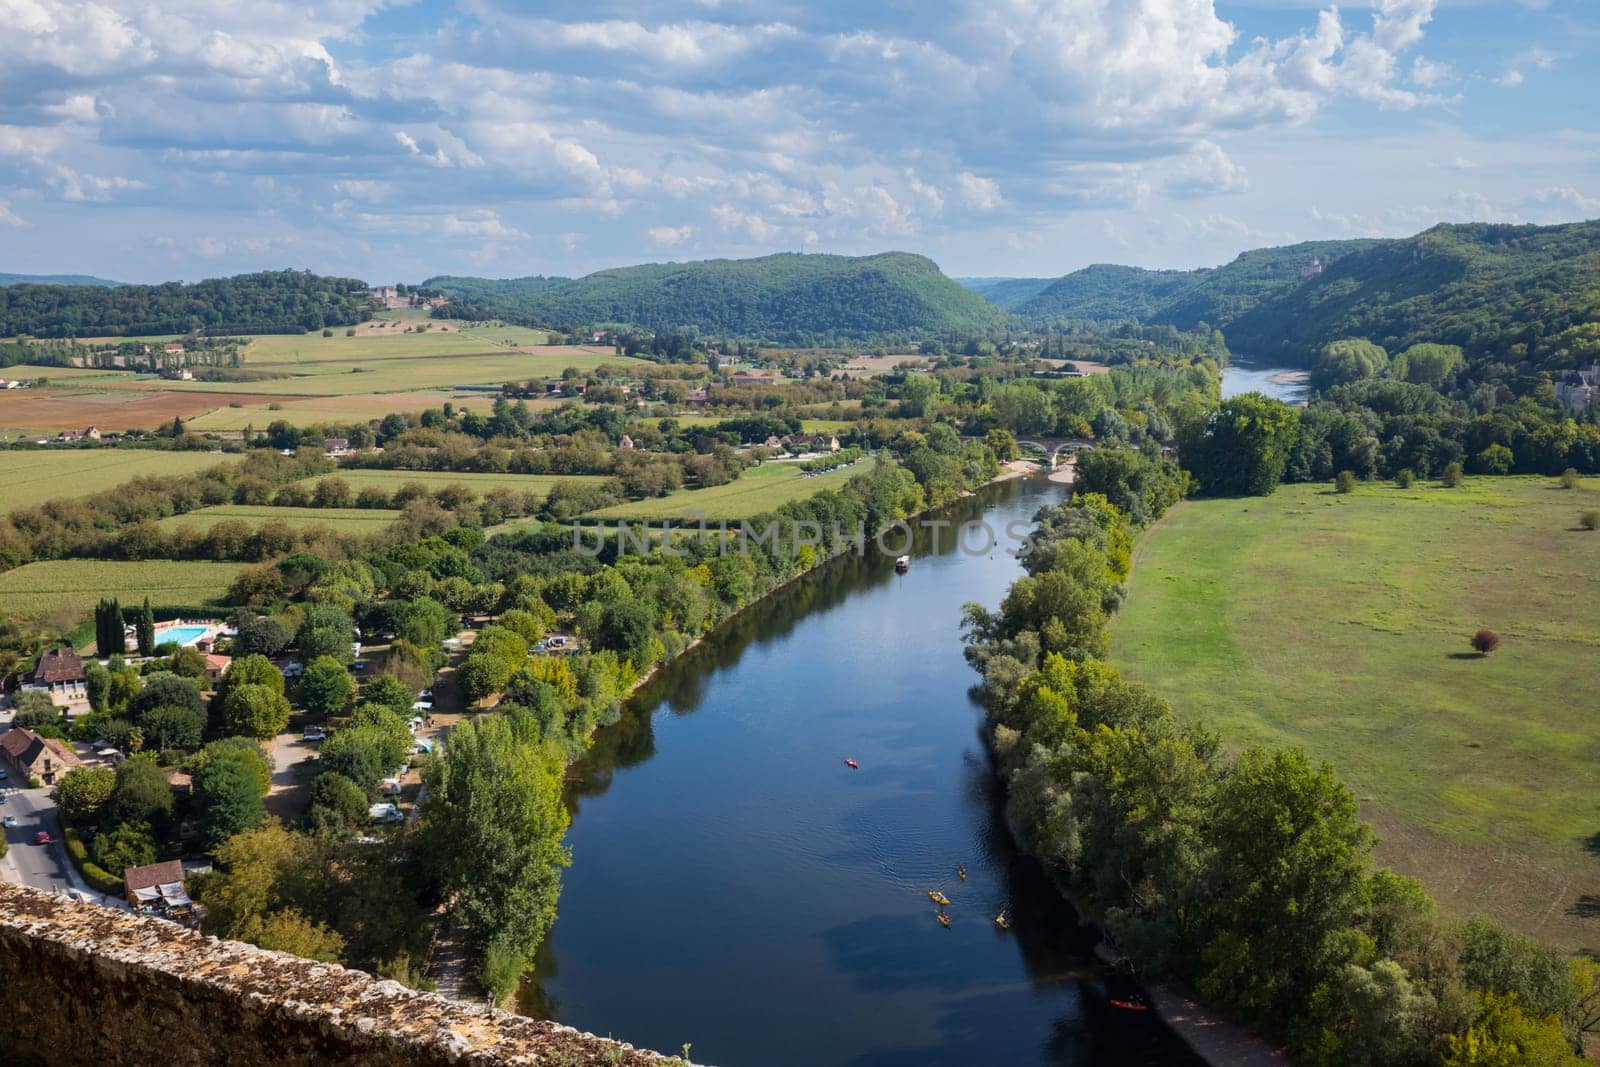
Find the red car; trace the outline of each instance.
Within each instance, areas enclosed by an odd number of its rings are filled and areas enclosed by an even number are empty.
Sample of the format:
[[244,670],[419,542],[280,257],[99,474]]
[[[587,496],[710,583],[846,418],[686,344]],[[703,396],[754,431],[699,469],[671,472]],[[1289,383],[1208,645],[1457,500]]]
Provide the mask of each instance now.
[[34,837],[34,843],[37,845],[46,845],[52,843],[52,837],[48,830],[39,830]]

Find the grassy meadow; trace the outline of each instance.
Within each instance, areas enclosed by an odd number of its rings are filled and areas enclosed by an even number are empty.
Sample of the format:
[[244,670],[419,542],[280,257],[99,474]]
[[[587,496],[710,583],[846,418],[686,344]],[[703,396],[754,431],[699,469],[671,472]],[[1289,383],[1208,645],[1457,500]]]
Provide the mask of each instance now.
[[[334,475],[346,482],[358,493],[365,488],[376,486],[391,494],[408,483],[421,483],[433,491],[452,485],[466,486],[481,495],[495,488],[508,488],[525,493],[532,492],[544,497],[557,483],[594,484],[608,480],[604,475],[549,475],[470,473],[351,468],[338,470]],[[305,480],[303,484],[311,488],[328,475],[320,475]]]
[[704,511],[709,522],[748,518],[771,510],[788,501],[804,499],[824,490],[839,487],[866,468],[862,463],[806,478],[795,463],[769,463],[745,471],[738,479],[723,485],[700,489],[684,489],[666,496],[628,502],[588,513],[584,519],[640,521],[647,520],[681,519],[688,511]]
[[206,453],[113,449],[51,450],[45,451],[0,451],[0,513],[40,504],[53,499],[86,497],[143,476],[187,474],[232,461],[227,457]]
[[401,516],[399,511],[383,509],[290,507],[224,504],[200,509],[160,520],[158,526],[164,529],[191,529],[208,530],[217,523],[226,520],[242,521],[253,527],[272,521],[280,521],[295,529],[325,526],[338,532],[363,534],[381,532]]
[[31,563],[0,574],[0,601],[9,617],[41,619],[64,614],[79,617],[91,612],[101,597],[115,597],[125,604],[140,603],[147,597],[157,605],[195,605],[224,594],[234,579],[248,565],[236,563],[157,561],[123,562],[92,560],[52,560]]
[[[1600,507],[1600,479],[1566,491],[1547,478],[1474,478],[1461,487],[1365,485],[1344,496],[1324,486],[1284,486],[1272,497],[1182,502],[1138,541],[1128,599],[1114,623],[1111,660],[1131,678],[1150,685],[1182,711],[1204,715],[1230,744],[1295,744],[1334,764],[1381,833],[1380,859],[1423,880],[1449,910],[1485,912],[1567,948],[1600,948],[1592,897],[1600,886],[1600,736],[1595,720],[1600,689],[1600,534],[1578,529],[1579,512]],[[1502,646],[1487,659],[1471,653],[1467,639],[1481,627],[1501,634]]]

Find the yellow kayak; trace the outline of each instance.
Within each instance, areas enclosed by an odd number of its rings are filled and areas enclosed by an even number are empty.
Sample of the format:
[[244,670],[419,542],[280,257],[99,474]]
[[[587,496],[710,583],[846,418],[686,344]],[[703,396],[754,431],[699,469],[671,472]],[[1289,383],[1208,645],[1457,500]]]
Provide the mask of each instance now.
[[995,923],[1001,930],[1007,930],[1010,928],[1010,924],[1003,912],[995,917]]
[[950,928],[951,921],[948,915],[940,911],[936,916],[941,925],[946,928]]
[[936,891],[929,891],[928,895],[933,902],[941,906],[948,906],[950,902],[948,898],[940,892]]

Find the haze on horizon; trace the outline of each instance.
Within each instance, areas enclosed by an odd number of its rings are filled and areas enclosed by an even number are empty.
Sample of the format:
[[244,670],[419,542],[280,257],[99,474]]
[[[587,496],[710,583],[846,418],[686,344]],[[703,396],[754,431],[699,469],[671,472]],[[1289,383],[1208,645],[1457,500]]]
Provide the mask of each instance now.
[[1564,222],[1600,215],[1600,134],[1588,109],[1594,85],[1581,57],[1600,48],[1600,16],[1581,0],[1388,0],[1336,8],[1298,0],[1148,0],[1139,12],[1116,0],[958,0],[866,11],[842,2],[551,1],[532,14],[509,0],[335,0],[228,5],[200,0],[1,0],[10,30],[0,43],[0,270],[152,281],[293,266],[387,282],[440,274],[577,274],[628,263],[808,250],[858,254],[899,248],[932,256],[951,275],[1056,275],[1097,261],[1180,268],[1224,263],[1243,249],[1309,239],[1410,234],[1440,221]]

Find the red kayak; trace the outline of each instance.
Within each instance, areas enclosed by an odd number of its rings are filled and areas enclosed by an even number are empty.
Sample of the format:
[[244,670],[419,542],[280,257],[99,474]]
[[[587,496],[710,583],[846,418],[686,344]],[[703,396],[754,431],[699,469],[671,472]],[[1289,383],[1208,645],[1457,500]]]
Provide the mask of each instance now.
[[852,769],[859,769],[859,766],[856,760],[848,758],[844,759],[844,764]]
[[1148,1011],[1150,1007],[1142,999],[1135,996],[1131,996],[1125,999],[1108,999],[1110,1006],[1125,1010],[1141,1012]]

